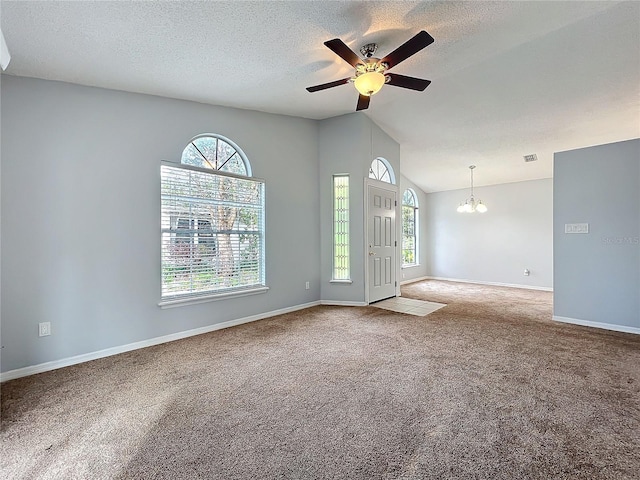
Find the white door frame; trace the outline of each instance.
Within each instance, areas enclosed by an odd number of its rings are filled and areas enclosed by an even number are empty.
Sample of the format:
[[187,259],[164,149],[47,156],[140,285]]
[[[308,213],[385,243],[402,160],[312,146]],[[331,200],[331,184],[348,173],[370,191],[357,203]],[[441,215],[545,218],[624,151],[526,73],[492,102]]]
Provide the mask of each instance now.
[[368,259],[369,255],[369,231],[368,227],[369,217],[369,186],[371,186],[395,193],[396,197],[395,213],[396,225],[393,233],[395,238],[396,245],[395,250],[396,267],[394,271],[396,287],[395,291],[397,296],[399,296],[399,272],[398,223],[401,218],[398,213],[399,203],[398,201],[399,189],[397,185],[365,177],[364,182],[364,246],[363,253],[364,257],[365,281],[365,304],[369,305],[369,263]]

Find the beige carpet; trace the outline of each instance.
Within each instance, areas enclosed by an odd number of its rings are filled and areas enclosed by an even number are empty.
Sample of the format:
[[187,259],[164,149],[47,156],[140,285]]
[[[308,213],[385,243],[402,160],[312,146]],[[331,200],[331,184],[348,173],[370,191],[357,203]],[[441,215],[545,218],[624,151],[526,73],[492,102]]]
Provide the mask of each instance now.
[[178,479],[182,478],[233,479],[640,479],[640,337],[551,322],[551,293],[430,281],[404,286],[403,296],[448,304],[424,318],[370,307],[318,307],[2,384],[1,477],[9,479]]

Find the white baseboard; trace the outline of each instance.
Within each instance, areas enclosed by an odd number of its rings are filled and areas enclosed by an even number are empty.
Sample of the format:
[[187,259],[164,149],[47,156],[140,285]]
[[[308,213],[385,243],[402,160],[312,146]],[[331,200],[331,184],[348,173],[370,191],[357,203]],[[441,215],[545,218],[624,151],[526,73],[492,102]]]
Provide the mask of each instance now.
[[327,300],[323,300],[319,303],[322,305],[339,306],[367,306],[368,304],[364,302],[349,301]]
[[421,281],[426,280],[432,278],[432,277],[425,276],[421,276],[421,277],[414,278],[412,279],[402,280],[400,283],[400,285],[404,285]]
[[[554,288],[550,287],[535,286],[516,284],[512,284],[496,282],[490,282],[471,280],[451,278],[439,277],[428,276],[420,279],[423,280],[438,280],[455,282],[462,283],[478,284],[480,285],[497,286],[513,288],[525,289],[543,291],[547,291],[552,292]],[[410,282],[419,281],[417,280],[413,280]]]
[[12,370],[0,373],[0,383],[14,379],[78,364],[126,352],[194,336],[259,320],[296,311],[315,306],[320,305],[319,300],[307,303],[250,316],[189,330],[115,347],[39,364]]
[[566,323],[609,330],[640,335],[640,328],[627,326],[604,323],[558,316],[555,315],[551,318],[555,321]]

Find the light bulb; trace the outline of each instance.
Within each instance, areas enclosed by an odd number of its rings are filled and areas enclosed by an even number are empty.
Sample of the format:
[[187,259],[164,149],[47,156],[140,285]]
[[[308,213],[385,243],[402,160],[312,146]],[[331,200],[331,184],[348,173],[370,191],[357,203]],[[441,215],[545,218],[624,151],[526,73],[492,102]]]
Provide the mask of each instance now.
[[463,211],[467,213],[471,213],[473,210],[472,211],[472,206],[467,202],[466,201],[463,207]]
[[487,211],[487,207],[480,201],[479,201],[476,207],[476,210],[481,213],[485,213]]
[[358,90],[360,94],[367,96],[373,95],[379,91],[382,87],[386,81],[385,77],[382,73],[376,72],[368,72],[357,76],[354,82],[354,87]]
[[457,212],[459,213],[463,213],[465,211],[464,209],[464,205],[461,203],[457,208]]

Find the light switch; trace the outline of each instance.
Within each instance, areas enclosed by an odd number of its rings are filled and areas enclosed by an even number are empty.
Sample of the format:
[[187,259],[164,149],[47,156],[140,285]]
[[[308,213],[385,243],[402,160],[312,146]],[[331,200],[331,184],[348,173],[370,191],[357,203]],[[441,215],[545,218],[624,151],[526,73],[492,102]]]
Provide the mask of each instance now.
[[587,223],[575,223],[571,224],[565,224],[565,233],[568,234],[588,234],[589,232],[589,224]]

